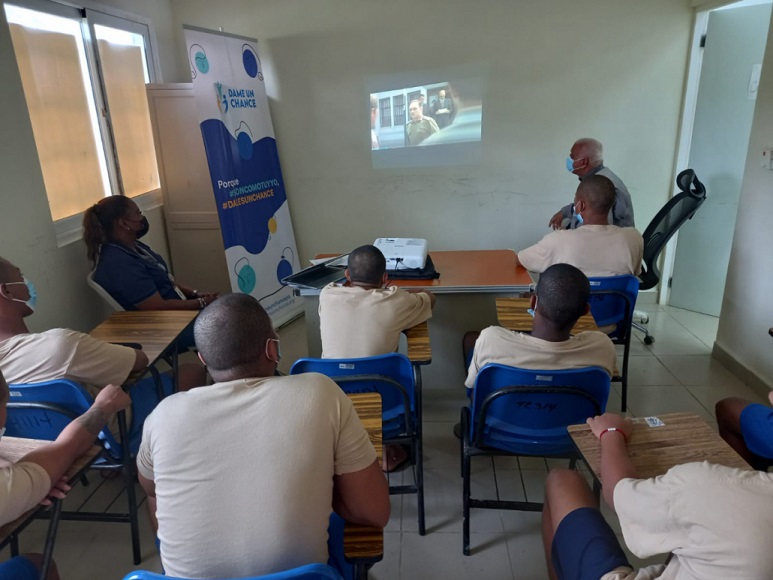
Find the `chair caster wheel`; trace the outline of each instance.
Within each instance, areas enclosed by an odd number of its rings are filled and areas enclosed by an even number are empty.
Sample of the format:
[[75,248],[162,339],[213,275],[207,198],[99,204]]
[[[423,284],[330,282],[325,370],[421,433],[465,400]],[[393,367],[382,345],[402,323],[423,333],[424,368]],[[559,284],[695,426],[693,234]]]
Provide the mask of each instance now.
[[651,345],[654,341],[654,337],[650,335],[646,336],[645,336],[643,340],[645,345]]

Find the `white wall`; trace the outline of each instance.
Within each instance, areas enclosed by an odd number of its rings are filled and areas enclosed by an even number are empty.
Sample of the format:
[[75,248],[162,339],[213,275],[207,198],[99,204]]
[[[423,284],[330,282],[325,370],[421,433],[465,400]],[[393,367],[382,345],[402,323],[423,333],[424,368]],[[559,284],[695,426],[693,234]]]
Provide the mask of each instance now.
[[771,253],[773,246],[773,227],[770,220],[773,215],[773,171],[760,168],[762,148],[773,148],[773,35],[769,35],[757,100],[738,212],[715,350],[723,351],[773,389],[773,337],[768,336],[768,329],[773,326],[773,273]]
[[[319,251],[346,250],[384,235],[428,237],[430,249],[517,248],[531,244],[547,232],[547,220],[560,206],[571,201],[578,181],[564,169],[564,160],[574,138],[593,135],[605,143],[607,164],[623,178],[633,196],[637,222],[642,230],[667,198],[675,171],[674,156],[693,12],[687,0],[508,1],[393,0],[387,3],[368,0],[296,0],[214,3],[204,0],[171,0],[175,21],[258,38],[286,185],[301,257],[306,258]],[[483,131],[483,165],[472,167],[372,170],[365,76],[479,62],[490,70]],[[179,69],[173,81],[190,81],[180,28]]]
[[[31,330],[36,331],[53,327],[66,327],[87,331],[100,322],[108,310],[85,282],[88,267],[84,245],[80,241],[61,248],[57,247],[56,240],[25,100],[4,11],[0,11],[0,68],[0,147],[0,255],[17,264],[38,287],[39,301],[38,311],[28,321]],[[171,13],[167,1],[120,2],[113,0],[109,3],[153,20],[159,42],[165,49],[161,61],[162,69],[177,69],[176,55],[172,49]],[[154,248],[166,254],[166,244],[161,208],[148,213],[152,230],[148,237]]]

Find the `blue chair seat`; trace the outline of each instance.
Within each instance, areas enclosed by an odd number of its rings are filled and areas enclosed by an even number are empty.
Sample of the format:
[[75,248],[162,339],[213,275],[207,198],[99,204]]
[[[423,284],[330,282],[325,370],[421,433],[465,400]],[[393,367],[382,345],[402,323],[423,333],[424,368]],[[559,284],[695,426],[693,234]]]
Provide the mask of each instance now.
[[463,488],[463,552],[469,556],[470,509],[477,508],[541,511],[542,503],[481,499],[471,497],[471,461],[474,456],[511,455],[569,457],[574,465],[577,455],[566,426],[584,422],[589,417],[605,411],[610,389],[610,378],[606,371],[597,367],[556,371],[537,371],[520,369],[497,364],[489,364],[480,369],[470,396],[472,406],[462,408],[462,438],[461,449]]
[[[244,577],[240,578],[222,578],[213,580],[341,580],[342,577],[338,571],[330,565],[316,563],[306,565],[286,571],[268,574],[268,575]],[[123,580],[192,580],[176,577],[175,578],[161,574],[145,571],[136,571],[125,576]]]
[[[93,398],[80,384],[64,379],[33,384],[9,384],[10,397],[7,407],[6,435],[10,436],[54,441],[71,421],[86,412],[93,403]],[[128,502],[128,513],[70,512],[61,512],[61,520],[122,522],[130,524],[134,562],[138,565],[141,561],[137,507],[134,483],[135,478],[134,461],[129,445],[124,446],[120,442],[130,440],[123,412],[118,415],[123,438],[119,442],[108,429],[104,428],[97,438],[104,448],[101,458],[94,464],[94,468],[115,470],[123,473]]]

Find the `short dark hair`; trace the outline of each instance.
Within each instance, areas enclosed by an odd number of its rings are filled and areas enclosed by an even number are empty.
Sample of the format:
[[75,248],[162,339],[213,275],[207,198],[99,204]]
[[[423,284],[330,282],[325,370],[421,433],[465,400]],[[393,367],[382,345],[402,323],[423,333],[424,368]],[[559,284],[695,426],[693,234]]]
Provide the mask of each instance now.
[[606,214],[611,210],[615,203],[616,195],[614,184],[606,177],[598,175],[593,175],[583,179],[580,183],[577,191],[577,195],[586,201],[593,210],[601,214]]
[[379,284],[386,270],[386,259],[380,250],[372,245],[364,245],[355,249],[349,254],[348,263],[349,274],[351,281],[369,284]]
[[263,348],[267,340],[274,337],[274,332],[270,318],[258,301],[250,295],[237,293],[221,296],[202,311],[197,318],[194,327],[194,336],[196,345],[208,368],[214,371],[235,371],[246,370],[258,365]]
[[9,261],[1,257],[0,258],[0,283],[4,283],[9,282],[16,272],[16,266]]
[[549,267],[540,275],[536,290],[537,300],[537,308],[542,317],[553,323],[559,329],[571,328],[584,313],[590,295],[590,284],[586,275],[579,269],[569,264],[559,263]]

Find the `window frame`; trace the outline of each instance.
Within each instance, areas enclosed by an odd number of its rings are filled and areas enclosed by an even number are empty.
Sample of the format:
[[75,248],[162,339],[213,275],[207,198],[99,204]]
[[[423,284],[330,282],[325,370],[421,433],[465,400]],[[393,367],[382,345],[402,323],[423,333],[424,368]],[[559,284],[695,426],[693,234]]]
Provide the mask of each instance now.
[[[151,20],[138,15],[104,6],[89,0],[81,0],[80,6],[55,0],[8,0],[1,3],[72,19],[79,20],[82,33],[86,60],[91,80],[91,89],[96,109],[96,114],[100,128],[101,142],[95,145],[102,147],[108,169],[108,175],[112,195],[124,195],[124,189],[120,174],[120,166],[109,111],[99,52],[96,42],[95,25],[101,25],[137,34],[143,36],[149,83],[162,83],[155,31]],[[82,239],[82,224],[85,207],[81,212],[58,220],[52,220],[59,248]],[[132,198],[144,213],[163,205],[161,191],[160,187]]]

